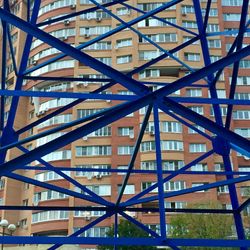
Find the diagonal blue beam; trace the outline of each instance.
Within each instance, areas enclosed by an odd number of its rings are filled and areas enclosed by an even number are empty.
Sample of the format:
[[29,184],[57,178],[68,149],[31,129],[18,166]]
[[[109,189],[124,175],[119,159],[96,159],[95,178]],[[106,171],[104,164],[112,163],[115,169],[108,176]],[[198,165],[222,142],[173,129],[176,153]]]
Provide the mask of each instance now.
[[[198,34],[194,32],[183,27],[170,22],[154,15],[152,15],[153,18],[160,21],[173,27],[183,31],[187,33],[191,34],[195,36]],[[123,2],[123,3],[120,4],[128,8],[129,9],[135,10],[135,11],[139,13],[145,14],[148,13],[135,7]]]
[[[106,205],[111,205],[111,203],[106,201],[106,200],[89,189],[84,185],[81,184],[77,181],[64,173],[60,170],[53,166],[49,163],[40,158],[40,160],[38,157],[37,161],[38,161],[47,168],[47,169],[56,173],[75,186],[79,188],[86,193],[95,199],[99,204]],[[18,147],[22,152],[27,153],[30,151],[21,146],[19,147]]]
[[155,146],[156,150],[155,155],[156,153],[157,173],[157,178],[159,202],[159,213],[160,223],[161,237],[162,239],[166,239],[167,234],[166,229],[165,207],[164,200],[164,188],[163,175],[162,164],[161,145],[160,130],[159,123],[160,125],[159,117],[158,108],[157,104],[154,104],[153,109],[154,124],[155,136]]
[[152,105],[150,104],[147,109],[139,134],[134,147],[133,153],[129,162],[127,172],[126,170],[126,175],[124,179],[116,202],[116,206],[119,206],[121,200],[125,189],[129,179],[131,172],[133,169],[136,158],[139,151],[141,142],[144,135],[145,130],[147,126],[148,121],[152,110]]
[[241,204],[238,208],[238,211],[241,212],[248,206],[249,206],[250,202],[250,198],[249,198]]
[[[194,165],[200,162],[208,157],[214,153],[212,150],[208,152],[197,158],[178,170],[173,172],[168,176],[163,179],[164,184],[165,183],[168,181],[169,181],[175,177],[181,174],[186,174],[186,170],[187,170],[193,166]],[[128,202],[137,200],[155,189],[156,187],[157,189],[158,185],[159,184],[155,183],[141,192],[131,198],[126,202],[123,203],[125,204]],[[203,174],[202,171],[201,174]]]
[[36,148],[27,153],[5,163],[1,164],[0,175],[4,175],[10,171],[15,170],[17,165],[22,164],[26,164],[32,162],[32,161],[64,146],[71,143],[76,140],[94,131],[115,121],[122,118],[127,115],[141,108],[147,104],[152,101],[152,97],[150,98],[145,98],[139,101],[133,101],[133,107],[130,102],[125,104],[118,108],[114,112],[109,114],[109,116],[103,116],[87,124],[77,128],[73,131],[71,131],[64,135],[46,144]]
[[115,111],[123,107],[123,105],[126,105],[126,102],[125,104],[121,104],[116,106],[113,106],[104,110],[102,110],[91,115],[81,118],[78,119],[71,122],[69,122],[47,130],[40,133],[38,133],[29,137],[27,137],[18,141],[14,142],[0,148],[1,151],[6,150],[32,141],[57,132],[70,128],[75,127],[73,126],[79,125],[85,122],[90,121],[96,118],[101,117],[104,115],[113,114],[114,114]]
[[[169,198],[178,196],[192,193],[209,189],[216,188],[220,186],[222,186],[239,183],[248,181],[250,180],[250,176],[246,176],[242,177],[239,177],[216,182],[202,185],[201,186],[193,187],[177,191],[169,192],[168,192],[164,194],[164,198]],[[133,205],[145,203],[154,201],[158,200],[158,196],[157,195],[153,195],[148,197],[136,200],[130,200],[121,204],[121,206],[133,206]]]
[[9,173],[5,175],[6,177],[10,178],[27,183],[32,184],[32,185],[42,187],[46,189],[52,190],[77,198],[95,203],[99,204],[97,200],[88,195],[81,194],[71,190],[50,184],[45,182],[41,182],[30,178],[25,176],[20,175],[15,173]]
[[150,116],[152,110],[152,106],[151,103],[148,107],[146,114],[142,123],[141,129],[135,144],[132,156],[128,165],[128,169],[127,169],[125,178],[124,179],[116,202],[116,206],[119,206],[120,203],[125,189],[129,179],[131,172],[132,171],[134,166],[135,160],[139,151],[141,143],[145,130],[147,126],[148,120]]

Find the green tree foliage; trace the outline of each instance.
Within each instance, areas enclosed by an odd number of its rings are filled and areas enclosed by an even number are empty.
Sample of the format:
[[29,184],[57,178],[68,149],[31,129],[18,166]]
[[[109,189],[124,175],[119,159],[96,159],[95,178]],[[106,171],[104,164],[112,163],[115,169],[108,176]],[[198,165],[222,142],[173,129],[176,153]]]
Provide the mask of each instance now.
[[[188,214],[180,214],[174,215],[171,219],[171,224],[170,222],[171,228],[170,237],[177,238],[191,238],[212,239],[224,239],[229,237],[232,235],[232,231],[233,219],[231,215],[225,214],[200,214],[190,213]],[[190,206],[193,208],[219,208],[219,204],[197,204]],[[181,249],[204,250],[214,250],[215,248],[205,247],[185,247]],[[216,249],[221,250],[228,250],[231,248],[216,248]]]
[[[133,238],[140,237],[142,238],[149,237],[148,233],[138,227],[132,223],[126,220],[121,220],[118,226],[118,233],[119,237],[129,237]],[[151,246],[119,246],[118,249],[121,250],[155,250],[158,248]],[[98,250],[113,250],[114,248],[114,246],[98,246]],[[114,237],[114,225],[112,225],[112,227],[110,229],[107,233],[107,237]]]

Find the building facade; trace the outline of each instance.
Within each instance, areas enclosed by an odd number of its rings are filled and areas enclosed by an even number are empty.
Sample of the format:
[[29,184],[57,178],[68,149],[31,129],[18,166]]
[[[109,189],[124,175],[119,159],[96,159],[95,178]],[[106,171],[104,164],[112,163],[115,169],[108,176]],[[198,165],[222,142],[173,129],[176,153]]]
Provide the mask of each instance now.
[[[92,40],[118,27],[120,22],[103,11],[94,11],[50,24],[45,22],[70,13],[74,13],[95,6],[88,0],[46,0],[41,3],[37,23],[45,23],[40,28],[55,37],[73,46],[90,43],[82,50],[104,63],[128,75],[135,71],[133,78],[156,90],[167,84],[187,75],[193,70],[199,69],[204,63],[200,40],[173,54],[179,61],[170,58],[166,58],[139,72],[135,70],[166,51],[171,50],[193,38],[193,34],[198,32],[194,8],[191,1],[187,0],[158,14],[165,22],[152,18],[145,19],[133,26],[140,33],[145,34],[147,38],[129,29],[125,29],[120,32],[93,43]],[[66,171],[62,172],[110,202],[116,202],[125,174],[122,170],[127,168],[147,110],[143,108],[68,145],[43,157],[51,166],[62,168],[82,168],[82,171]],[[24,80],[22,89],[27,90],[51,92],[74,92],[89,93],[108,83],[107,77],[67,56],[29,73],[29,79]],[[176,171],[214,148],[211,141],[184,124],[170,113],[159,112],[159,124],[162,153],[162,167],[164,171]],[[37,235],[41,236],[68,235],[106,213],[102,211],[15,211],[1,210],[1,216],[18,225],[15,235]],[[234,41],[240,23],[242,0],[218,0],[211,3],[207,32],[213,33],[208,39],[211,62],[215,62],[227,54]],[[45,206],[93,206],[92,202],[87,201],[61,193],[3,177],[0,183],[0,199],[2,205]],[[132,173],[121,201],[127,200],[157,182],[157,175],[153,171],[157,170],[154,119],[151,113],[134,166],[139,173]],[[19,134],[21,138],[26,138],[75,120],[92,115],[121,103],[121,101],[110,100],[89,99]],[[210,171],[215,172],[206,175],[194,174],[182,174],[164,184],[164,192],[176,191],[226,179],[220,172],[225,171],[222,156],[215,153],[191,167],[191,171]],[[74,101],[69,98],[21,97],[14,125],[15,130],[19,130]],[[165,200],[165,208],[177,209],[187,207],[193,203],[219,202],[224,209],[232,209],[227,185],[216,188],[170,198]],[[113,5],[109,8],[113,13],[126,22],[135,18],[162,5],[166,1],[129,0],[128,4],[139,9],[137,11],[120,4]],[[18,170],[19,174],[42,182],[51,184],[84,194],[82,190],[71,183],[55,172],[46,170],[25,170]],[[59,51],[37,39],[33,39],[28,60],[28,68],[30,69],[58,55]],[[235,106],[230,129],[245,138],[250,138],[250,110],[248,106]],[[250,100],[250,58],[240,61],[235,99]],[[186,97],[211,98],[205,79],[196,83],[191,87],[184,88],[173,93],[172,97]],[[229,66],[222,73],[216,85],[216,91],[219,98],[227,98],[229,94],[233,68]],[[18,65],[22,57],[25,38],[25,33],[10,25],[12,43]],[[159,216],[150,212],[130,212],[129,215],[141,221],[154,231],[159,232]],[[78,125],[43,137],[23,145],[27,150],[31,150],[63,135],[78,127]],[[230,155],[234,171],[250,172],[249,159],[233,151]],[[82,234],[86,236],[105,236],[109,226],[115,222],[112,216]],[[10,51],[8,46],[6,72],[7,89],[14,89],[16,77]],[[200,115],[215,120],[212,105],[202,104],[183,104]],[[16,0],[11,2],[11,11],[23,19],[27,18],[27,1]],[[249,197],[250,191],[249,183],[245,182],[236,185],[240,204]],[[105,94],[134,95],[117,83],[105,90]],[[5,98],[5,125],[8,119],[12,98]],[[19,149],[7,151],[7,159],[11,159],[21,154],[24,149]],[[212,138],[214,134],[195,124],[190,125]],[[224,123],[227,115],[227,105],[220,105]],[[156,201],[137,206],[156,207],[160,206]],[[245,33],[244,45],[250,44],[250,33]],[[172,213],[166,213],[168,232]],[[229,31],[230,34],[214,36],[214,32]],[[207,1],[200,1],[204,16]],[[57,81],[52,77],[65,77],[65,82]],[[31,166],[42,166],[41,162],[33,161]],[[246,208],[243,217],[249,216],[250,208]],[[151,174],[145,174],[142,170],[153,170]],[[103,171],[89,171],[89,169],[103,169]],[[157,188],[148,195],[157,194]],[[176,28],[175,25],[191,31]],[[110,1],[97,1],[102,4]],[[79,77],[79,81],[71,79]]]

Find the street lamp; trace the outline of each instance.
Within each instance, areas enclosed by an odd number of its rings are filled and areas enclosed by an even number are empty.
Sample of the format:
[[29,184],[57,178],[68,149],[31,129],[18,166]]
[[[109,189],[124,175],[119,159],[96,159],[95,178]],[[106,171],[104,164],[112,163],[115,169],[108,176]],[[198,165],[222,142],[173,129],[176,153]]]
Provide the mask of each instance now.
[[[8,220],[4,219],[3,218],[0,222],[0,227],[2,227],[2,236],[4,237],[6,235],[12,235],[16,229],[16,226],[13,224],[9,224]],[[3,242],[1,245],[1,249],[3,250],[4,246]],[[9,233],[5,233],[6,228],[8,229]]]

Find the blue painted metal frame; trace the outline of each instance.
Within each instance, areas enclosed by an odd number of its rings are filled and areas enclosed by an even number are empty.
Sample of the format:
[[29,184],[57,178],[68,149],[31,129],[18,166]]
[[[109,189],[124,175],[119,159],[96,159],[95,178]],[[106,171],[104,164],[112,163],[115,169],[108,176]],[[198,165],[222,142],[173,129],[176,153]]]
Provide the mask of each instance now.
[[[127,0],[113,1],[102,5],[94,0],[89,0],[96,6],[84,10],[64,15],[45,22],[37,23],[37,19],[41,1],[36,0],[30,14],[30,0],[27,1],[27,20],[23,20],[10,13],[9,1],[4,0],[4,6],[0,10],[0,16],[2,24],[2,58],[0,127],[1,131],[0,164],[0,175],[66,194],[87,201],[95,203],[102,207],[68,207],[0,206],[0,209],[11,210],[26,210],[107,211],[104,215],[78,230],[68,237],[0,237],[3,244],[56,244],[48,249],[55,249],[64,244],[93,244],[114,245],[114,250],[120,245],[145,245],[168,246],[173,249],[179,249],[178,246],[231,246],[239,247],[243,250],[250,246],[250,242],[246,240],[241,216],[241,212],[250,204],[250,199],[239,205],[235,184],[250,180],[249,172],[239,172],[246,175],[238,178],[239,171],[233,171],[229,156],[230,150],[235,150],[250,158],[250,144],[248,140],[230,131],[230,124],[234,105],[249,106],[250,100],[235,100],[234,97],[240,60],[250,55],[250,46],[242,48],[244,33],[249,31],[248,27],[250,22],[247,18],[247,8],[250,0],[243,1],[241,19],[238,31],[206,32],[212,0],[207,0],[205,15],[203,19],[199,0],[193,0],[193,4],[198,28],[197,33],[168,21],[155,15],[173,6],[180,4],[183,0],[172,0],[153,10],[146,12],[128,4]],[[96,172],[126,173],[122,186],[115,203],[110,202],[91,191],[86,186],[61,171],[83,171],[81,168],[55,167],[40,158],[72,142],[120,119],[147,106],[148,107],[127,169],[95,169]],[[111,36],[125,29],[130,29],[164,53],[131,71],[125,75],[115,69],[104,64],[82,51],[86,47]],[[212,143],[213,149],[196,158],[177,171],[166,171],[162,169],[162,157],[159,121],[159,109],[188,127],[194,130]],[[230,214],[234,216],[238,240],[168,239],[166,229],[166,214],[170,212],[203,213],[213,213]],[[44,25],[53,24],[66,19],[97,10],[102,10],[122,24],[108,32],[80,45],[75,48],[41,30]],[[206,189],[216,188],[223,185],[228,185],[233,210],[217,209],[166,209],[164,203],[166,198],[192,193]],[[45,121],[67,110],[72,108],[88,99],[111,100],[123,102],[112,107],[24,139],[19,139],[20,135]],[[19,99],[24,97],[75,98],[73,102],[57,110],[18,130],[14,130],[14,125]],[[150,17],[153,18],[193,36],[190,40],[169,50],[163,48],[132,26]],[[28,74],[70,55],[70,57],[105,75],[108,79],[92,79],[77,77],[56,77],[32,76]],[[90,93],[48,92],[21,90],[24,79],[31,80],[41,80],[82,82],[86,81],[103,82],[107,84]],[[133,76],[167,58],[171,58],[192,73],[171,83],[142,82],[135,80]],[[154,121],[157,170],[144,170],[134,169],[134,165],[152,108]],[[178,175],[212,175],[225,176],[225,180],[218,181],[200,186],[172,192],[164,193],[164,184]],[[20,169],[31,170],[47,170],[54,171],[76,187],[80,189],[81,193],[29,178],[13,172]],[[37,38],[53,47],[58,49],[61,53],[33,67],[27,69],[29,54],[33,37]],[[236,34],[235,40],[226,56],[216,62],[211,63],[207,39],[209,36]],[[127,200],[123,200],[123,194],[131,174],[154,174],[158,182]],[[186,63],[177,58],[173,54],[183,49],[200,40],[205,65],[200,69],[194,69]],[[113,216],[115,226],[113,238],[96,238],[76,237],[104,220]],[[118,237],[118,214],[147,232],[152,238],[138,239]],[[9,24],[13,25],[27,33],[24,49],[19,68],[17,66],[9,29]],[[187,171],[194,165],[209,157],[215,153],[221,154],[226,169],[222,172],[208,171]],[[216,85],[223,69],[233,63],[233,70],[232,81],[229,98],[225,99],[218,98],[216,91]],[[127,214],[126,211],[141,212],[158,212],[160,224],[160,235]],[[197,87],[208,88],[212,98],[194,98],[169,96],[184,87]],[[67,128],[73,129],[66,134],[30,151],[24,148],[24,144]],[[212,106],[215,114],[215,122],[186,108],[182,103],[197,103],[208,104]],[[6,90],[7,41],[17,77],[14,90]],[[132,20],[126,22],[106,8],[119,4],[141,15]],[[102,94],[102,92],[118,83],[135,94],[131,95]],[[17,148],[24,154],[6,162],[6,154],[8,149]],[[6,124],[4,122],[5,107],[3,98],[12,96],[11,106]],[[219,104],[228,104],[228,112],[224,126]],[[132,207],[138,204],[142,204],[158,200],[159,208],[145,207]],[[212,137],[191,124],[196,124],[217,135]],[[158,187],[158,195],[149,196],[146,194]],[[33,160],[38,160],[42,166],[28,166]],[[164,86],[160,89],[155,91],[150,88],[151,84]],[[201,79],[206,80],[207,84],[196,84]],[[93,171],[87,167],[84,171]],[[219,150],[223,146],[225,151]]]

